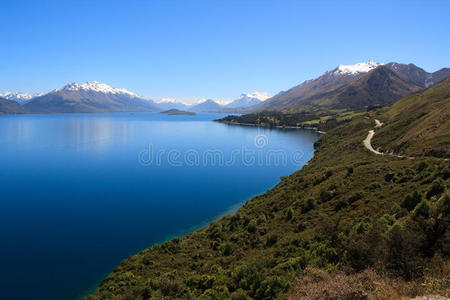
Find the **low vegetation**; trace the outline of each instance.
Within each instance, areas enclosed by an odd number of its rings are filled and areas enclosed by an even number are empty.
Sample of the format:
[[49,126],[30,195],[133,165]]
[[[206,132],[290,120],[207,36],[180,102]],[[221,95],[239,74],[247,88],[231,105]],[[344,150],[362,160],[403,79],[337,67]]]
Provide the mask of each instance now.
[[[362,141],[374,124],[373,118],[381,115],[373,110],[331,130],[315,143],[316,151],[314,158],[298,172],[286,177],[274,188],[250,200],[233,215],[225,217],[200,230],[152,247],[126,259],[102,282],[98,290],[88,299],[322,299],[391,299],[430,293],[449,296],[450,214],[450,167],[448,161],[430,152],[414,159],[375,155],[363,147]],[[392,112],[388,111],[381,114],[385,121]],[[424,97],[418,105],[430,100]],[[397,115],[401,120],[408,115]]]
[[265,111],[237,116],[231,115],[216,121],[232,124],[241,124],[272,128],[277,127],[291,127],[315,129],[321,131],[327,131],[339,125],[349,122],[353,118],[365,114],[367,111],[358,111],[360,112],[343,110],[320,110],[322,111],[308,112],[297,112],[275,111]]

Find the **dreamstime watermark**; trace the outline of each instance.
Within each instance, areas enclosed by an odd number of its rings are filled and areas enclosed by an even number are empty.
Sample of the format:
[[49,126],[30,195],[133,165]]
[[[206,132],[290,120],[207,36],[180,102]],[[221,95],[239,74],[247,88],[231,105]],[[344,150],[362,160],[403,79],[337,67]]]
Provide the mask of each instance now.
[[229,167],[237,164],[248,167],[253,166],[283,166],[292,165],[301,166],[305,162],[303,161],[304,153],[300,150],[292,151],[288,151],[281,149],[263,149],[270,143],[267,135],[259,134],[254,137],[254,147],[243,146],[239,148],[232,149],[231,151],[224,151],[220,149],[207,149],[203,150],[191,149],[186,150],[170,149],[159,149],[154,145],[150,143],[146,148],[141,150],[138,155],[139,163],[145,166],[161,166],[166,165],[178,167],[188,166],[189,167],[207,166],[214,167]]

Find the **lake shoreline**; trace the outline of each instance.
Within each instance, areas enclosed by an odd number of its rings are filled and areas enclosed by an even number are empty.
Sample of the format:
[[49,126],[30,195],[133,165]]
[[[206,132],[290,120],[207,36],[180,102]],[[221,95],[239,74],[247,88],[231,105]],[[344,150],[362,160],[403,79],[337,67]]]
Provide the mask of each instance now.
[[244,126],[257,127],[271,129],[273,128],[278,129],[297,129],[312,130],[321,134],[325,134],[326,132],[318,130],[318,129],[314,127],[296,126],[271,126],[273,127],[266,126],[262,126],[257,124],[247,123],[233,122],[225,121],[218,119],[220,120],[214,120],[214,122],[222,123],[224,124],[231,125]]

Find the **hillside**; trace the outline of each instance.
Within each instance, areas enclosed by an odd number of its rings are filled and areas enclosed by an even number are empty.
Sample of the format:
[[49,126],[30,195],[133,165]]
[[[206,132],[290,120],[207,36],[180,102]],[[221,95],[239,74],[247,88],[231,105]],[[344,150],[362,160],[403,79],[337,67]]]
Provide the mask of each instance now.
[[18,103],[12,100],[8,100],[4,98],[0,98],[0,114],[13,114],[24,113],[26,112],[24,108]]
[[[323,299],[333,294],[335,299],[391,299],[428,293],[450,296],[448,280],[450,273],[449,250],[450,198],[449,191],[450,171],[448,161],[431,157],[418,158],[414,160],[389,156],[375,155],[364,148],[362,142],[374,125],[373,119],[381,113],[370,112],[330,131],[317,142],[315,157],[299,171],[282,179],[278,185],[264,194],[251,199],[233,215],[225,217],[200,230],[152,247],[126,259],[102,282],[98,290],[88,299],[225,299]],[[436,94],[436,102],[442,101],[440,89],[448,90],[448,86],[439,86],[425,92],[423,97]],[[384,120],[397,114],[395,107],[381,115]],[[410,103],[411,110],[419,109],[415,103]],[[411,139],[411,147],[421,141]],[[430,114],[441,107],[431,108]]]
[[305,100],[301,103],[292,106],[292,109],[297,110],[301,109],[303,105],[311,105],[315,107],[321,107],[339,109],[358,110],[370,106],[378,105],[383,106],[392,104],[397,100],[403,97],[421,90],[421,87],[415,85],[410,82],[403,76],[391,70],[384,66],[380,66],[343,86],[327,93],[316,96]]
[[450,158],[450,78],[447,79],[420,94],[411,96],[403,99],[395,103],[392,107],[384,116],[384,120],[387,125],[380,129],[374,137],[373,144],[385,152],[394,152],[402,155],[415,156],[433,156]]
[[450,76],[450,68],[443,68],[435,72],[431,73],[427,72],[421,68],[418,67],[413,64],[401,64],[392,62],[385,65],[389,69],[402,75],[407,78],[410,82],[423,88],[427,88],[441,81]]

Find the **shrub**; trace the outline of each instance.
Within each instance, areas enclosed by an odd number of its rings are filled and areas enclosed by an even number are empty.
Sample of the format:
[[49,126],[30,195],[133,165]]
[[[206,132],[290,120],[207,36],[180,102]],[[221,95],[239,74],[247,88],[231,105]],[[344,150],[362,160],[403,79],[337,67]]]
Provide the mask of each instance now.
[[248,225],[247,227],[247,231],[250,233],[255,233],[257,229],[257,224],[255,220],[251,220]]
[[424,199],[414,208],[413,215],[414,218],[422,217],[426,219],[430,217],[430,206],[427,200]]
[[275,298],[276,295],[287,286],[287,284],[283,282],[281,278],[277,276],[271,276],[264,280],[261,284],[261,285],[256,292],[255,298],[258,299],[271,299]]
[[384,178],[386,182],[388,182],[392,181],[395,175],[396,174],[392,172],[388,172],[385,176]]
[[349,175],[353,174],[354,170],[353,167],[349,167],[348,166],[347,171],[346,177],[351,176]]
[[212,288],[213,285],[217,277],[208,275],[204,275],[200,277],[198,281],[198,288],[204,291],[208,289]]
[[268,247],[272,246],[277,243],[278,239],[278,236],[275,234],[271,234],[271,235],[267,237],[266,244]]
[[419,164],[417,168],[418,171],[421,172],[426,169],[428,168],[428,164],[426,162],[423,162],[419,163]]
[[265,213],[264,215],[263,213],[259,215],[258,220],[258,225],[264,223],[268,222],[267,221],[267,217],[266,219]]
[[363,198],[363,196],[362,192],[356,192],[356,193],[349,197],[348,199],[348,203],[351,204],[362,198]]
[[292,219],[294,212],[295,211],[291,208],[288,208],[287,212],[286,213],[286,220],[288,220]]
[[213,240],[217,240],[222,238],[223,236],[222,229],[220,225],[217,223],[215,222],[211,224],[208,229],[208,237]]
[[233,250],[233,246],[232,244],[227,242],[224,246],[223,249],[222,255],[224,256],[228,256],[232,254]]
[[159,289],[160,289],[163,296],[176,296],[182,293],[183,289],[183,287],[182,283],[177,280],[172,280],[165,278],[166,279],[161,279],[159,282]]
[[427,199],[429,199],[433,196],[438,195],[444,192],[446,188],[445,183],[441,178],[439,178],[434,180],[430,189],[427,193],[426,195]]
[[319,196],[322,203],[326,202],[332,199],[332,195],[329,191],[325,190],[321,190],[320,192],[320,196]]
[[439,200],[437,206],[439,214],[440,213],[442,213],[446,215],[450,215],[450,193],[448,192],[444,194],[443,194]]
[[313,198],[310,198],[308,199],[302,203],[302,208],[301,206],[302,213],[306,213],[315,208],[315,202]]
[[414,192],[407,195],[403,201],[401,206],[409,211],[413,210],[416,206],[416,205],[422,201],[422,194],[416,191],[414,191]]
[[335,211],[338,211],[346,207],[347,207],[348,203],[347,200],[343,199],[342,199],[339,201],[338,202],[335,207]]
[[233,300],[251,300],[251,298],[246,294],[244,290],[240,289],[239,289],[232,293],[231,298]]

